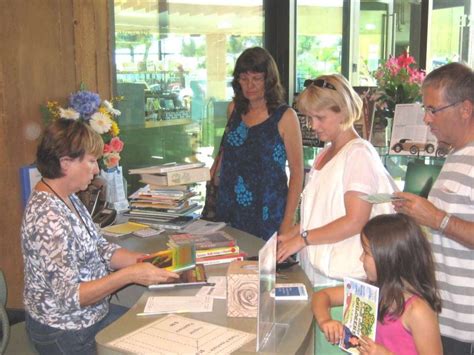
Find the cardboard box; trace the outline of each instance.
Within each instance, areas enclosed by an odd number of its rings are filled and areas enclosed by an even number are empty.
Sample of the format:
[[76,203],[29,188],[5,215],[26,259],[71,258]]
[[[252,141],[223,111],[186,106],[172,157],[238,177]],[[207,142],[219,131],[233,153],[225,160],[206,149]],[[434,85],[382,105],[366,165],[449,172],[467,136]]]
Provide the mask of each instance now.
[[259,290],[258,263],[255,261],[234,261],[229,266],[227,274],[227,316],[232,317],[256,317],[258,309],[258,288]]

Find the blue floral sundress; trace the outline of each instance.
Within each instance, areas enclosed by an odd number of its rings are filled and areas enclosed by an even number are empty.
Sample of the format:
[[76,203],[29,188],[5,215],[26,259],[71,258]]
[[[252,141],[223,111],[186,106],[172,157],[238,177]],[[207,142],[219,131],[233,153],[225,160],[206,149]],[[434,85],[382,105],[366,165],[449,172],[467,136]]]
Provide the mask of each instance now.
[[283,114],[290,106],[282,105],[269,117],[263,122],[249,128],[242,120],[241,115],[233,111],[229,128],[223,139],[223,157],[221,165],[217,203],[217,219],[228,223],[233,227],[267,240],[277,231],[283,219],[288,191],[287,177],[285,169],[287,158],[285,147],[278,130],[278,124]]

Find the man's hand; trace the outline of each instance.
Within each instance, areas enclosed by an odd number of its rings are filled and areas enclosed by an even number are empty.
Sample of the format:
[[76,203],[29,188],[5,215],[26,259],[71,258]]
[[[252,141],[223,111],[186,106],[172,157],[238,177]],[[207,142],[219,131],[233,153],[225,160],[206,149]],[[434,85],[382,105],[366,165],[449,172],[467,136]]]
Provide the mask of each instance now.
[[411,193],[403,192],[397,192],[393,194],[402,199],[391,202],[397,212],[402,213],[410,216],[414,218],[418,224],[424,225],[433,229],[438,229],[445,214],[445,213],[434,206],[431,202],[424,198]]

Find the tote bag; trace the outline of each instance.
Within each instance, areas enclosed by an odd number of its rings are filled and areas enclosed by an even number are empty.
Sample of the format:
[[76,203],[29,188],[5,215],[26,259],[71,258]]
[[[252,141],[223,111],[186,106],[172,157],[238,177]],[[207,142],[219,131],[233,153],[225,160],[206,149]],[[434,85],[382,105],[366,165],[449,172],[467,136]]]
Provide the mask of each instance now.
[[223,145],[226,135],[230,128],[230,126],[234,112],[233,112],[230,117],[227,121],[223,136],[222,136],[220,144],[218,153],[210,170],[211,179],[206,183],[206,190],[205,203],[201,215],[201,219],[212,221],[217,221],[216,217],[216,213],[217,197],[219,186],[219,173],[224,151],[223,150],[224,146]]

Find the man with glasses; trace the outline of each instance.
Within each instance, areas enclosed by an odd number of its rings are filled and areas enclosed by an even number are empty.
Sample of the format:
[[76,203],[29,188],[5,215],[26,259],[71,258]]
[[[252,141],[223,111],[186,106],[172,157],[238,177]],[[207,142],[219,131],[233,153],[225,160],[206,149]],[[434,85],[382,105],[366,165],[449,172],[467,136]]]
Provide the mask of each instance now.
[[474,73],[472,68],[460,63],[450,63],[431,72],[425,79],[422,87],[425,115],[424,120],[438,140],[450,146],[451,150],[447,157],[440,174],[427,199],[408,193],[397,193],[403,200],[394,202],[395,209],[399,212],[411,215],[421,224],[432,229],[432,245],[436,267],[436,277],[443,303],[439,319],[445,355],[474,354]]

